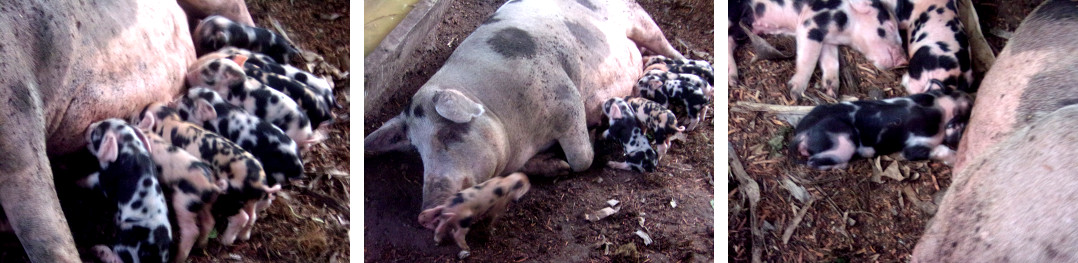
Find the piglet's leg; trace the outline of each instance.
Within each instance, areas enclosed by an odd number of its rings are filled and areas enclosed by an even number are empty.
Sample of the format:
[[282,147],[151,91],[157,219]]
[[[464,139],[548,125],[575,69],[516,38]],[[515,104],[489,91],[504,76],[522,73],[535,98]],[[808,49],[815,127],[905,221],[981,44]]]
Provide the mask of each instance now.
[[945,145],[939,145],[933,149],[933,150],[930,154],[930,158],[932,159],[941,161],[948,165],[951,165],[955,163],[957,157],[956,152]]
[[823,88],[824,88],[829,96],[836,97],[836,89],[840,86],[838,74],[840,65],[839,60],[839,50],[837,45],[827,44],[823,44],[819,62],[823,76],[822,77]]
[[823,48],[821,31],[817,30],[810,30],[801,26],[797,32],[796,43],[797,47],[796,72],[792,78],[787,82],[787,86],[791,89],[791,97],[798,100],[804,93],[807,87]]
[[224,245],[232,245],[237,237],[239,233],[249,220],[249,217],[245,211],[240,210],[234,215],[229,217],[229,222],[227,228],[221,236],[221,243]]
[[632,166],[628,163],[626,162],[622,162],[608,161],[607,166],[611,168],[625,170],[632,170]]
[[206,204],[202,210],[198,212],[198,217],[200,221],[200,230],[197,243],[199,248],[204,248],[208,243],[209,236],[213,229],[215,225],[215,220],[212,214],[211,210],[212,204]]
[[248,214],[250,218],[244,226],[240,234],[240,239],[245,241],[250,239],[250,236],[256,221],[257,217],[258,204],[263,201],[251,201],[246,204],[243,209]]
[[173,262],[185,262],[195,242],[199,235],[200,231],[197,224],[197,211],[189,211],[187,204],[192,200],[191,196],[186,196],[177,188],[173,197],[173,206],[175,213],[177,222],[180,232],[180,236],[175,258]]
[[458,228],[453,234],[456,244],[461,248],[462,252],[457,256],[462,259],[466,257],[470,254],[470,249],[466,242],[465,238],[467,233],[471,229],[467,228]]

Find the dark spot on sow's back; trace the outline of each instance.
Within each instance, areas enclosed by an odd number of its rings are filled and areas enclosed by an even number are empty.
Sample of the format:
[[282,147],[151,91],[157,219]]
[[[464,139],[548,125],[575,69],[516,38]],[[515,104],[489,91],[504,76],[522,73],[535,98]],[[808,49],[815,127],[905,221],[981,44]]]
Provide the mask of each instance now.
[[577,0],[577,2],[587,8],[592,11],[596,11],[598,9],[597,6],[596,6],[588,0]]
[[532,58],[536,53],[536,44],[533,38],[526,32],[518,28],[510,27],[499,31],[487,41],[493,50],[507,58]]

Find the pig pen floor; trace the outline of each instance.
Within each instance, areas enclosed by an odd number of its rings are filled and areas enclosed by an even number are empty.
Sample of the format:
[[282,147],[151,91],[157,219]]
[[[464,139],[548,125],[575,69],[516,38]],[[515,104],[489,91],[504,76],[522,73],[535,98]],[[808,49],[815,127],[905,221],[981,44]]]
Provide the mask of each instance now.
[[[319,54],[327,64],[315,65],[314,73],[320,75],[336,75],[333,79],[336,98],[343,108],[333,110],[339,118],[328,128],[327,139],[304,155],[306,177],[295,184],[284,187],[284,195],[278,197],[267,211],[261,213],[250,240],[237,242],[231,246],[224,246],[212,239],[205,250],[194,249],[187,262],[348,262],[350,258],[348,232],[350,228],[349,163],[349,79],[346,73],[349,69],[349,3],[343,0],[328,0],[315,5],[306,1],[278,1],[248,0],[248,8],[257,25],[273,29],[270,20],[277,20],[298,47]],[[88,249],[95,244],[112,244],[112,216],[104,211],[114,211],[99,194],[74,187],[72,178],[89,173],[71,172],[57,174],[57,191],[83,260],[93,263],[93,256]],[[0,238],[0,262],[29,262],[14,234],[2,234]],[[83,171],[65,159],[61,162],[53,160],[54,170]],[[312,56],[313,61],[303,58],[294,60],[294,65],[303,69],[307,64],[319,64],[320,59]],[[221,227],[225,221],[217,220]]]
[[[608,144],[597,144],[597,157],[592,168],[584,172],[555,178],[532,177],[533,188],[494,225],[494,233],[481,227],[470,232],[468,239],[472,254],[468,261],[487,262],[639,262],[649,260],[657,262],[711,262],[713,257],[713,124],[711,116],[696,131],[691,132],[687,144],[675,144],[654,173],[646,174],[609,169],[601,167],[618,148]],[[389,154],[365,159],[364,236],[364,259],[368,262],[455,262],[458,248],[450,241],[434,244],[432,232],[418,225],[417,220],[421,202],[422,162],[415,152]],[[418,50],[428,63],[415,70],[401,73],[403,82],[381,116],[365,116],[364,129],[368,134],[399,112],[411,96],[445,61],[456,45],[505,1],[454,1],[436,37],[428,40],[431,44]],[[713,53],[713,7],[711,1],[662,1],[641,1],[677,49],[692,59],[710,58]],[[621,201],[619,213],[597,222],[586,222],[582,214],[604,208],[609,198]],[[632,233],[638,230],[648,233],[655,243],[644,245],[641,238]]]
[[[792,106],[785,83],[795,71],[794,60],[749,62],[753,56],[751,47],[739,47],[735,54],[740,77],[738,86],[730,88],[729,140],[734,150],[730,154],[738,159],[751,179],[758,183],[760,197],[755,214],[759,221],[758,231],[762,234],[762,261],[770,262],[907,262],[913,248],[923,232],[940,195],[950,185],[951,169],[939,162],[895,161],[887,157],[881,158],[879,169],[885,171],[896,163],[898,181],[885,176],[875,183],[872,178],[876,169],[870,160],[854,160],[845,170],[820,172],[796,163],[788,157],[786,149],[793,127],[773,114],[740,110],[734,103],[750,102]],[[837,93],[868,100],[873,93],[886,98],[907,95],[900,82],[904,69],[886,71],[876,70],[860,53],[844,47],[841,74],[843,85]],[[728,218],[729,258],[730,262],[746,262],[751,260],[754,247],[749,205],[736,177],[731,172],[729,189]],[[981,20],[982,29],[995,54],[1001,50],[1006,41],[989,30],[1011,32],[1040,1],[974,1]],[[810,106],[835,102],[825,96],[820,89],[810,87],[806,93],[810,100],[805,99],[795,104]],[[765,37],[780,50],[793,51],[793,39],[788,37]],[[794,199],[785,185],[795,185],[804,188],[814,201]],[[792,225],[796,226],[786,242],[783,237]],[[818,69],[809,86],[814,86],[820,77]],[[800,215],[804,217],[797,223],[793,223]]]

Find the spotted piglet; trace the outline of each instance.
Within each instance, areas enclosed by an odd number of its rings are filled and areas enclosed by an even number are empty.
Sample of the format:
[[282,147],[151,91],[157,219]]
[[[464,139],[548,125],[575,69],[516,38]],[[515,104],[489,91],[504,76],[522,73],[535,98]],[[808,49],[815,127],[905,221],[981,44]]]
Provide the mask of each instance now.
[[[714,69],[709,62],[702,60],[678,59],[668,58],[661,55],[646,57],[644,72],[654,69],[658,69],[674,73],[681,73],[692,74],[700,77],[707,81],[709,86],[713,86],[714,77],[713,74]],[[708,91],[708,96],[712,95],[710,91]]]
[[627,98],[625,100],[634,111],[633,114],[640,123],[644,124],[651,133],[658,144],[657,151],[659,160],[665,155],[673,140],[685,140],[684,126],[678,126],[675,114],[660,104],[644,98],[637,97]]
[[279,91],[293,99],[309,118],[312,126],[316,129],[332,123],[334,116],[330,107],[332,103],[310,86],[291,78],[275,73],[264,71],[258,68],[245,67],[245,73],[246,75],[259,81],[266,87]]
[[243,109],[228,103],[215,92],[205,88],[191,88],[186,96],[182,97],[178,105],[178,113],[182,119],[186,120],[225,137],[253,155],[260,160],[267,175],[268,185],[275,185],[279,183],[286,183],[288,179],[297,179],[303,175],[303,166],[296,143],[286,135],[283,131],[271,124],[262,120]]
[[171,207],[174,212],[180,235],[174,262],[185,262],[193,246],[197,243],[201,247],[206,247],[209,235],[215,224],[211,211],[212,206],[217,197],[227,186],[227,181],[223,179],[217,179],[214,168],[186,151],[169,143],[159,136],[151,131],[142,131],[151,146],[150,154],[156,165],[159,182],[166,187],[172,189],[171,200]]
[[100,259],[107,262],[164,262],[169,260],[169,250],[172,239],[165,198],[157,179],[157,173],[154,162],[150,156],[151,145],[143,134],[120,119],[108,119],[91,124],[87,130],[86,135],[89,150],[99,159],[101,170],[80,182],[83,186],[99,189],[111,200],[116,202],[117,206],[115,221],[118,227],[117,243],[110,248],[103,245],[95,246],[94,250]]
[[824,0],[796,1],[752,0],[747,4],[751,11],[748,15],[741,17],[744,23],[751,25],[754,34],[780,34],[796,36],[796,72],[786,84],[791,91],[791,96],[796,99],[804,94],[818,62],[822,73],[820,86],[824,88],[829,95],[836,96],[835,90],[839,87],[839,45],[849,45],[863,54],[879,69],[889,69],[907,63],[897,25],[893,13],[878,0]]
[[259,53],[252,52],[248,50],[231,47],[227,47],[217,51],[225,57],[232,59],[238,56],[244,56],[249,58],[243,66],[245,71],[249,73],[254,70],[259,70],[264,72],[278,74],[302,83],[313,89],[330,105],[337,108],[341,107],[335,100],[331,83],[326,80],[308,72],[286,64],[281,64],[269,57]]
[[196,50],[198,54],[206,54],[228,46],[238,47],[267,55],[280,63],[288,64],[290,57],[299,52],[288,41],[276,34],[266,29],[240,24],[222,16],[213,15],[203,19],[196,28],[192,35]]
[[808,157],[807,165],[818,170],[844,169],[850,160],[856,156],[866,158],[901,151],[904,158],[912,161],[931,159],[952,163],[955,157],[955,149],[969,117],[972,98],[965,92],[944,88],[910,96],[883,100],[847,102],[817,106],[797,124],[790,146],[791,155]]
[[909,65],[907,73],[903,75],[902,83],[910,94],[923,93],[933,86],[932,81],[937,80],[950,87],[956,87],[960,90],[968,92],[975,91],[972,83],[973,79],[969,43],[954,0],[891,0],[886,2],[894,8],[900,27],[907,30]]
[[259,81],[246,75],[240,65],[247,58],[238,56],[239,62],[224,58],[202,57],[190,67],[187,78],[187,82],[190,87],[205,87],[215,91],[231,104],[241,107],[258,117],[275,125],[284,131],[303,149],[320,140],[312,131],[311,122],[307,115],[299,108],[298,104],[286,95],[276,90],[266,87]]
[[435,242],[441,242],[442,238],[452,231],[452,236],[457,244],[462,250],[459,255],[460,260],[466,257],[470,254],[465,238],[472,225],[480,219],[489,218],[493,221],[506,211],[511,201],[519,200],[530,188],[529,180],[525,174],[517,172],[504,177],[496,177],[474,186],[463,190],[443,204],[421,212],[418,218],[420,224],[429,229],[435,230],[434,237]]
[[625,149],[625,155],[629,157],[626,161],[618,162],[611,161],[607,163],[608,167],[626,170],[633,170],[641,172],[651,172],[655,170],[658,157],[656,152],[652,148],[650,144],[634,114],[633,110],[625,100],[615,97],[604,102],[603,107],[603,111],[609,120],[609,128],[601,134],[603,139],[611,139],[623,145]]
[[689,120],[687,127],[689,131],[694,130],[699,123],[708,113],[710,101],[706,91],[711,89],[709,84],[696,75],[690,74],[681,74],[654,69],[646,72],[644,76],[637,83],[636,88],[641,96],[661,104],[665,107],[670,107],[672,101],[678,101],[685,105],[686,110]]
[[158,134],[166,141],[194,155],[217,169],[219,179],[226,179],[228,186],[224,194],[219,196],[212,208],[213,214],[228,216],[229,224],[220,237],[222,244],[231,245],[238,236],[243,240],[247,240],[257,218],[256,207],[259,203],[269,199],[269,195],[280,190],[280,185],[268,186],[262,164],[253,156],[234,143],[215,133],[206,130],[194,124],[182,121],[176,110],[168,107],[161,103],[152,103],[140,112],[138,128]]

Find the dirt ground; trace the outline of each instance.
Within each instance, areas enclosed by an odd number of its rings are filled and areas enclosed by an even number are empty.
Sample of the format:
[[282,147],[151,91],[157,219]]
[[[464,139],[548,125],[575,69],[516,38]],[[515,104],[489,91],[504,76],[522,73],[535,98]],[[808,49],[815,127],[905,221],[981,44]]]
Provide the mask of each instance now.
[[[904,180],[895,180],[885,177],[874,183],[872,160],[854,160],[846,170],[821,172],[796,163],[787,154],[786,149],[793,127],[773,114],[744,111],[730,106],[729,141],[748,175],[759,185],[761,198],[755,209],[763,232],[763,262],[893,262],[908,261],[911,252],[935,209],[935,202],[952,181],[950,168],[938,162],[895,161],[888,157],[881,157],[880,169],[895,165]],[[735,54],[740,77],[738,86],[729,88],[729,103],[752,102],[782,105],[791,105],[785,83],[795,71],[794,60],[749,62],[753,55],[748,47],[739,47]],[[875,98],[869,94],[887,98],[907,95],[899,83],[905,68],[886,71],[877,70],[857,52],[844,46],[841,77],[844,84],[837,93],[864,99]],[[981,20],[981,26],[995,54],[1001,50],[1007,39],[988,33],[990,29],[1011,32],[1040,1],[974,1]],[[751,260],[753,245],[748,201],[731,173],[729,196],[729,261],[744,262]],[[796,104],[809,106],[836,102],[811,86],[806,94],[809,98]],[[787,180],[805,188],[815,201],[797,201],[784,185]],[[793,39],[788,37],[765,37],[781,50],[793,51]],[[792,225],[796,226],[786,243],[783,238]],[[816,73],[809,85],[816,85],[820,75]],[[804,214],[799,224],[793,223],[800,213]]]
[[[607,169],[602,166],[620,148],[608,143],[598,143],[596,165],[586,171],[552,179],[532,177],[533,188],[494,225],[494,234],[482,227],[470,231],[468,241],[473,250],[469,261],[486,262],[635,262],[712,261],[713,256],[713,125],[710,117],[689,135],[687,144],[675,144],[654,173],[644,174]],[[421,203],[422,163],[415,151],[408,153],[393,153],[366,159],[364,208],[365,262],[456,262],[457,247],[452,242],[434,243],[432,232],[418,225],[417,218]],[[364,132],[372,132],[398,112],[412,95],[445,61],[456,45],[505,1],[454,1],[437,35],[427,40],[429,44],[417,51],[430,62],[401,73],[400,89],[385,107],[389,113],[379,116],[365,116]],[[677,49],[690,58],[713,60],[713,3],[709,1],[667,1],[641,1]],[[603,208],[607,199],[616,199],[622,202],[620,212],[598,222],[586,222],[582,214]],[[644,245],[641,238],[633,234],[637,229],[648,233],[656,243]]]
[[[343,108],[333,110],[338,118],[327,130],[327,139],[303,156],[306,177],[286,187],[268,210],[260,214],[251,239],[226,247],[212,239],[205,250],[193,249],[188,262],[348,262],[350,258],[348,232],[350,226],[349,187],[349,114],[350,102],[348,98],[349,42],[349,2],[342,0],[328,0],[315,4],[304,1],[281,1],[249,0],[248,7],[256,24],[261,27],[273,28],[269,20],[276,19],[296,46],[322,56],[328,65],[319,63],[321,60],[296,59],[292,65],[302,68],[312,64],[316,75],[332,75],[337,101]],[[97,162],[87,154],[52,162],[57,180],[57,191],[83,260],[93,262],[89,247],[98,244],[113,244],[112,213],[115,209],[100,194],[73,186],[73,180],[92,171]],[[16,237],[10,234],[0,234],[0,262],[24,262],[28,261]],[[218,227],[223,227],[227,221],[218,220]]]

